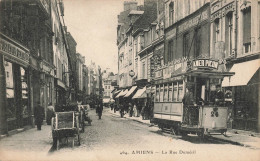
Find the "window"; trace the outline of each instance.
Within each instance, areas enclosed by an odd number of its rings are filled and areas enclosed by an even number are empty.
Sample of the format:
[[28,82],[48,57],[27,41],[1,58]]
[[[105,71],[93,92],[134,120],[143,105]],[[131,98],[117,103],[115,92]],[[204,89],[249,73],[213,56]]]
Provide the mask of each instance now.
[[174,4],[172,1],[169,5],[169,26],[173,24],[174,22]]
[[226,21],[225,25],[226,23],[225,30],[225,45],[227,54],[230,55],[232,54],[232,38],[233,22],[233,12],[229,12],[226,17]]
[[174,102],[178,101],[178,102],[182,101],[183,95],[183,86],[182,82],[174,82],[173,91],[173,101],[176,101]]
[[168,97],[169,99],[167,100],[171,102],[172,100],[173,89],[172,88],[172,84],[169,84],[168,93]]
[[143,62],[143,63],[142,67],[143,65],[142,72],[142,77],[145,78],[145,62]]
[[159,101],[160,93],[159,94],[160,91],[159,86],[156,86],[156,94],[155,101],[158,102]]
[[243,12],[243,39],[244,53],[252,52],[251,51],[251,7],[244,9]]
[[108,86],[108,89],[110,89],[110,86]]
[[173,93],[173,101],[177,101],[178,92],[177,83],[178,82],[175,82],[173,88],[174,86]]
[[196,59],[201,53],[201,48],[202,44],[201,37],[201,28],[199,27],[195,29],[195,43],[194,41],[195,45],[194,56]]
[[178,84],[178,100],[176,101],[182,101],[183,95],[183,85],[180,81]]
[[164,102],[168,102],[168,85],[166,83],[164,86],[164,95],[163,100]]
[[163,85],[161,85],[160,90],[160,102],[163,102]]
[[168,43],[168,62],[172,61],[173,59],[173,40],[170,40]]
[[185,33],[183,37],[183,57],[189,57],[190,44],[189,40],[190,38],[190,34],[189,33]]
[[215,31],[215,42],[221,41],[220,40],[220,32],[219,19],[217,19],[214,21]]

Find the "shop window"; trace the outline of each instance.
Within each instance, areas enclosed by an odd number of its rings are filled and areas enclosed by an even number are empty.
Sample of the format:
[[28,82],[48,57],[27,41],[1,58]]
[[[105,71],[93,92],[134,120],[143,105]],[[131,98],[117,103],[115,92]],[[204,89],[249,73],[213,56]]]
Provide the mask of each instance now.
[[6,77],[6,91],[7,107],[7,118],[14,118],[16,115],[15,100],[16,102],[15,97],[14,81],[13,68],[13,64],[7,61],[5,61],[5,70],[7,74],[7,72],[9,73],[9,77]]
[[27,76],[27,71],[22,67],[20,67],[21,76],[22,90],[22,107],[23,111],[22,112],[23,116],[28,116],[29,112],[29,110],[28,106],[29,102],[27,101],[29,101],[28,96],[29,96],[28,91],[27,78],[28,74]]
[[243,41],[244,53],[248,53],[251,52],[251,7],[248,8],[243,11]]

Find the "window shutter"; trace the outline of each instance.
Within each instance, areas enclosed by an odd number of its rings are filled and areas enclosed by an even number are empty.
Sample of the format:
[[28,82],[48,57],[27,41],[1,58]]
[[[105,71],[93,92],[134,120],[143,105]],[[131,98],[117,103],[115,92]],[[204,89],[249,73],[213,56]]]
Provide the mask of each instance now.
[[246,9],[243,13],[243,36],[244,34],[243,38],[243,42],[244,44],[252,42],[251,41],[251,8]]

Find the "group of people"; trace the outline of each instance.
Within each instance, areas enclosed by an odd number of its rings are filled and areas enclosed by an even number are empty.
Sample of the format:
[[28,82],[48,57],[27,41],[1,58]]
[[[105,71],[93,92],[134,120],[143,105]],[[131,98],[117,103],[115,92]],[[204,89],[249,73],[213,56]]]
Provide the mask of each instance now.
[[[41,107],[40,101],[39,103],[38,101],[34,111],[35,121],[36,126],[37,124],[37,130],[41,130],[41,128],[45,115],[44,109],[42,105]],[[47,108],[46,115],[47,113],[46,121],[47,125],[51,125],[51,121],[52,117],[55,117],[55,110],[53,105],[51,104],[53,103],[49,103],[48,107]]]
[[129,115],[129,117],[137,117],[142,116],[143,121],[144,120],[149,119],[153,116],[153,99],[150,97],[149,97],[142,100],[122,100],[124,101],[115,100],[117,101],[110,104],[111,110],[114,110],[114,114],[117,111],[119,111],[121,115],[122,118],[124,114],[128,113]]

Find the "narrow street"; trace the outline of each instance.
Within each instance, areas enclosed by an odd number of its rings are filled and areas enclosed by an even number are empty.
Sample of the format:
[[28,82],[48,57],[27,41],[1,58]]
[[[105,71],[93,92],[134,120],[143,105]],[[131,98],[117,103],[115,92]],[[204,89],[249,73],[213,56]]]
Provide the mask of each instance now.
[[1,156],[7,156],[13,158],[19,157],[19,155],[23,155],[23,158],[31,160],[40,159],[56,159],[69,160],[73,159],[96,160],[176,160],[197,160],[201,159],[214,160],[222,159],[238,161],[239,160],[255,160],[259,153],[259,150],[252,149],[233,145],[226,143],[203,141],[196,136],[188,136],[186,139],[179,136],[175,136],[162,132],[156,127],[150,127],[144,124],[131,120],[126,119],[110,113],[109,109],[105,109],[101,120],[99,120],[95,113],[95,109],[90,111],[90,115],[93,121],[91,126],[86,126],[84,133],[81,133],[81,145],[73,148],[71,146],[71,139],[68,144],[63,143],[58,151],[48,152],[51,148],[52,140],[49,126],[45,126],[41,132],[33,129],[2,139],[0,143],[1,152]]

